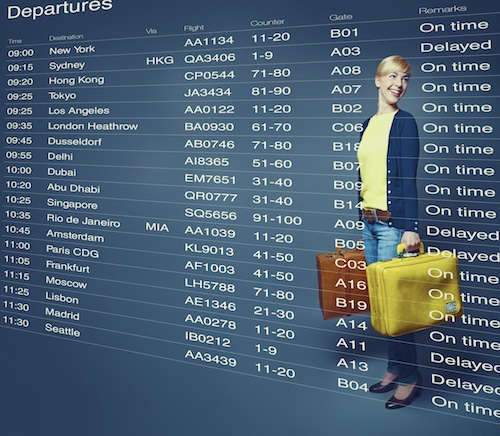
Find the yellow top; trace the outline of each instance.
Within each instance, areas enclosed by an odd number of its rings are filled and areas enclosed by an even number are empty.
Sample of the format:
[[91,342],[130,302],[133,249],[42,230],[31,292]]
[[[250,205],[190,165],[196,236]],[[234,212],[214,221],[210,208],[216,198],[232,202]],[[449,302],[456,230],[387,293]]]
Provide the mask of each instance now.
[[360,164],[360,173],[362,184],[361,195],[363,209],[373,209],[388,210],[387,199],[387,155],[389,138],[389,134],[396,111],[391,113],[372,116],[363,134],[357,156]]

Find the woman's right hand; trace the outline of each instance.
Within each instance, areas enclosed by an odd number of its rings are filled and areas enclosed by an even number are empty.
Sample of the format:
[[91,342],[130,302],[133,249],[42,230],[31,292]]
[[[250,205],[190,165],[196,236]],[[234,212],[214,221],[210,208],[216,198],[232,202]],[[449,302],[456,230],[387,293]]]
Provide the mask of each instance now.
[[410,231],[405,231],[401,239],[401,243],[405,243],[405,252],[414,252],[419,250],[420,242],[420,237],[418,233]]

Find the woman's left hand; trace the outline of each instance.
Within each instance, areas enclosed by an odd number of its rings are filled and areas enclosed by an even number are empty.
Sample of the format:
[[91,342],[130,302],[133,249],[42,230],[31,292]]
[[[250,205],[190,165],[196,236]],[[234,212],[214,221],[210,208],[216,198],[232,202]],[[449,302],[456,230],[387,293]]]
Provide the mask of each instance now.
[[401,243],[405,243],[405,252],[414,252],[419,250],[420,241],[420,237],[418,233],[410,231],[405,231],[401,239]]

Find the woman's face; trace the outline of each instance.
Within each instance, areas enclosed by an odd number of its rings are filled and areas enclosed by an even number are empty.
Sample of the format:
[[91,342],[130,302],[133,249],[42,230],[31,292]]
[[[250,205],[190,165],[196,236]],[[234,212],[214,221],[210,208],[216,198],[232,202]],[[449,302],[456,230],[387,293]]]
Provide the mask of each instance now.
[[410,77],[408,74],[400,72],[392,72],[383,76],[377,76],[375,79],[375,83],[379,90],[379,100],[390,105],[396,105],[398,101],[402,98],[406,91]]

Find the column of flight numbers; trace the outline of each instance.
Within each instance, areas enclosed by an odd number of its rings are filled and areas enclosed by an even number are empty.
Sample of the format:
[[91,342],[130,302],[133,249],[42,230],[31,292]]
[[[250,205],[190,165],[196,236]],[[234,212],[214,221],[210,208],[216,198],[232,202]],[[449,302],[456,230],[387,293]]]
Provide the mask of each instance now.
[[35,69],[33,59],[36,53],[34,48],[24,46],[17,48],[15,44],[22,44],[22,40],[9,40],[9,45],[6,49],[5,79],[6,91],[5,97],[4,130],[3,162],[4,166],[3,192],[4,228],[3,226],[2,257],[2,321],[3,325],[16,328],[27,329],[31,326],[28,316],[31,310],[30,301],[33,291],[30,285],[33,276],[30,271],[32,260],[30,253],[32,249],[32,243],[30,239],[32,214],[32,198],[30,194],[33,187],[33,168],[31,163],[34,156],[32,150],[33,140],[32,131],[35,125],[30,119],[34,114],[34,93],[31,88],[35,85],[34,75]]
[[238,144],[235,137],[237,109],[231,98],[235,90],[232,83],[237,76],[235,66],[238,54],[234,48],[235,38],[232,34],[199,35],[195,33],[204,29],[204,25],[184,26],[191,34],[185,38],[184,47],[190,51],[183,59],[188,68],[184,75],[187,85],[184,95],[186,102],[184,106],[185,159],[184,181],[189,188],[185,192],[185,199],[196,202],[183,209],[186,222],[184,233],[188,240],[184,247],[188,256],[185,265],[184,287],[187,291],[185,301],[186,310],[184,339],[189,344],[184,352],[184,358],[189,361],[200,362],[224,368],[235,368],[239,363],[234,353],[235,341],[238,324],[235,314],[237,310],[238,287],[235,281],[237,269],[233,260],[238,251],[235,245],[238,235],[235,225],[238,219],[238,194],[235,190],[237,178],[234,168],[234,154]]
[[246,146],[251,148],[252,219],[254,246],[248,280],[253,286],[251,290],[254,299],[253,312],[256,339],[253,351],[257,358],[254,369],[258,375],[286,380],[296,379],[298,370],[281,353],[296,340],[296,330],[293,326],[297,321],[297,311],[294,305],[295,296],[294,284],[295,278],[294,229],[300,229],[304,219],[294,207],[294,166],[299,162],[293,155],[295,146],[293,116],[293,69],[280,55],[280,49],[294,43],[291,31],[264,28],[250,35],[251,49],[251,82],[250,135]]
[[[333,44],[330,53],[331,100],[332,130],[333,137],[332,146],[333,157],[332,166],[333,176],[333,230],[335,234],[334,243],[336,248],[345,249],[364,248],[359,236],[364,224],[358,218],[358,193],[361,187],[358,177],[359,164],[356,155],[359,145],[359,137],[362,127],[362,121],[369,116],[365,101],[362,97],[366,92],[364,79],[372,72],[364,70],[363,56],[366,45],[362,43],[362,27],[355,24],[340,23],[329,28],[329,37]],[[366,336],[369,324],[366,317],[354,317],[350,319],[342,317],[335,322],[339,335],[335,341],[335,350],[338,354],[336,368],[339,372],[337,379],[337,388],[343,391],[367,392],[369,384],[366,379],[370,366],[365,354],[369,351]],[[368,291],[366,280],[347,280],[340,279],[335,286],[346,288],[347,295],[364,294]],[[337,298],[338,307],[361,310],[366,310],[366,302],[357,299]],[[366,268],[365,262],[350,261],[340,265],[354,272]],[[352,234],[352,239],[338,236],[348,236]]]

